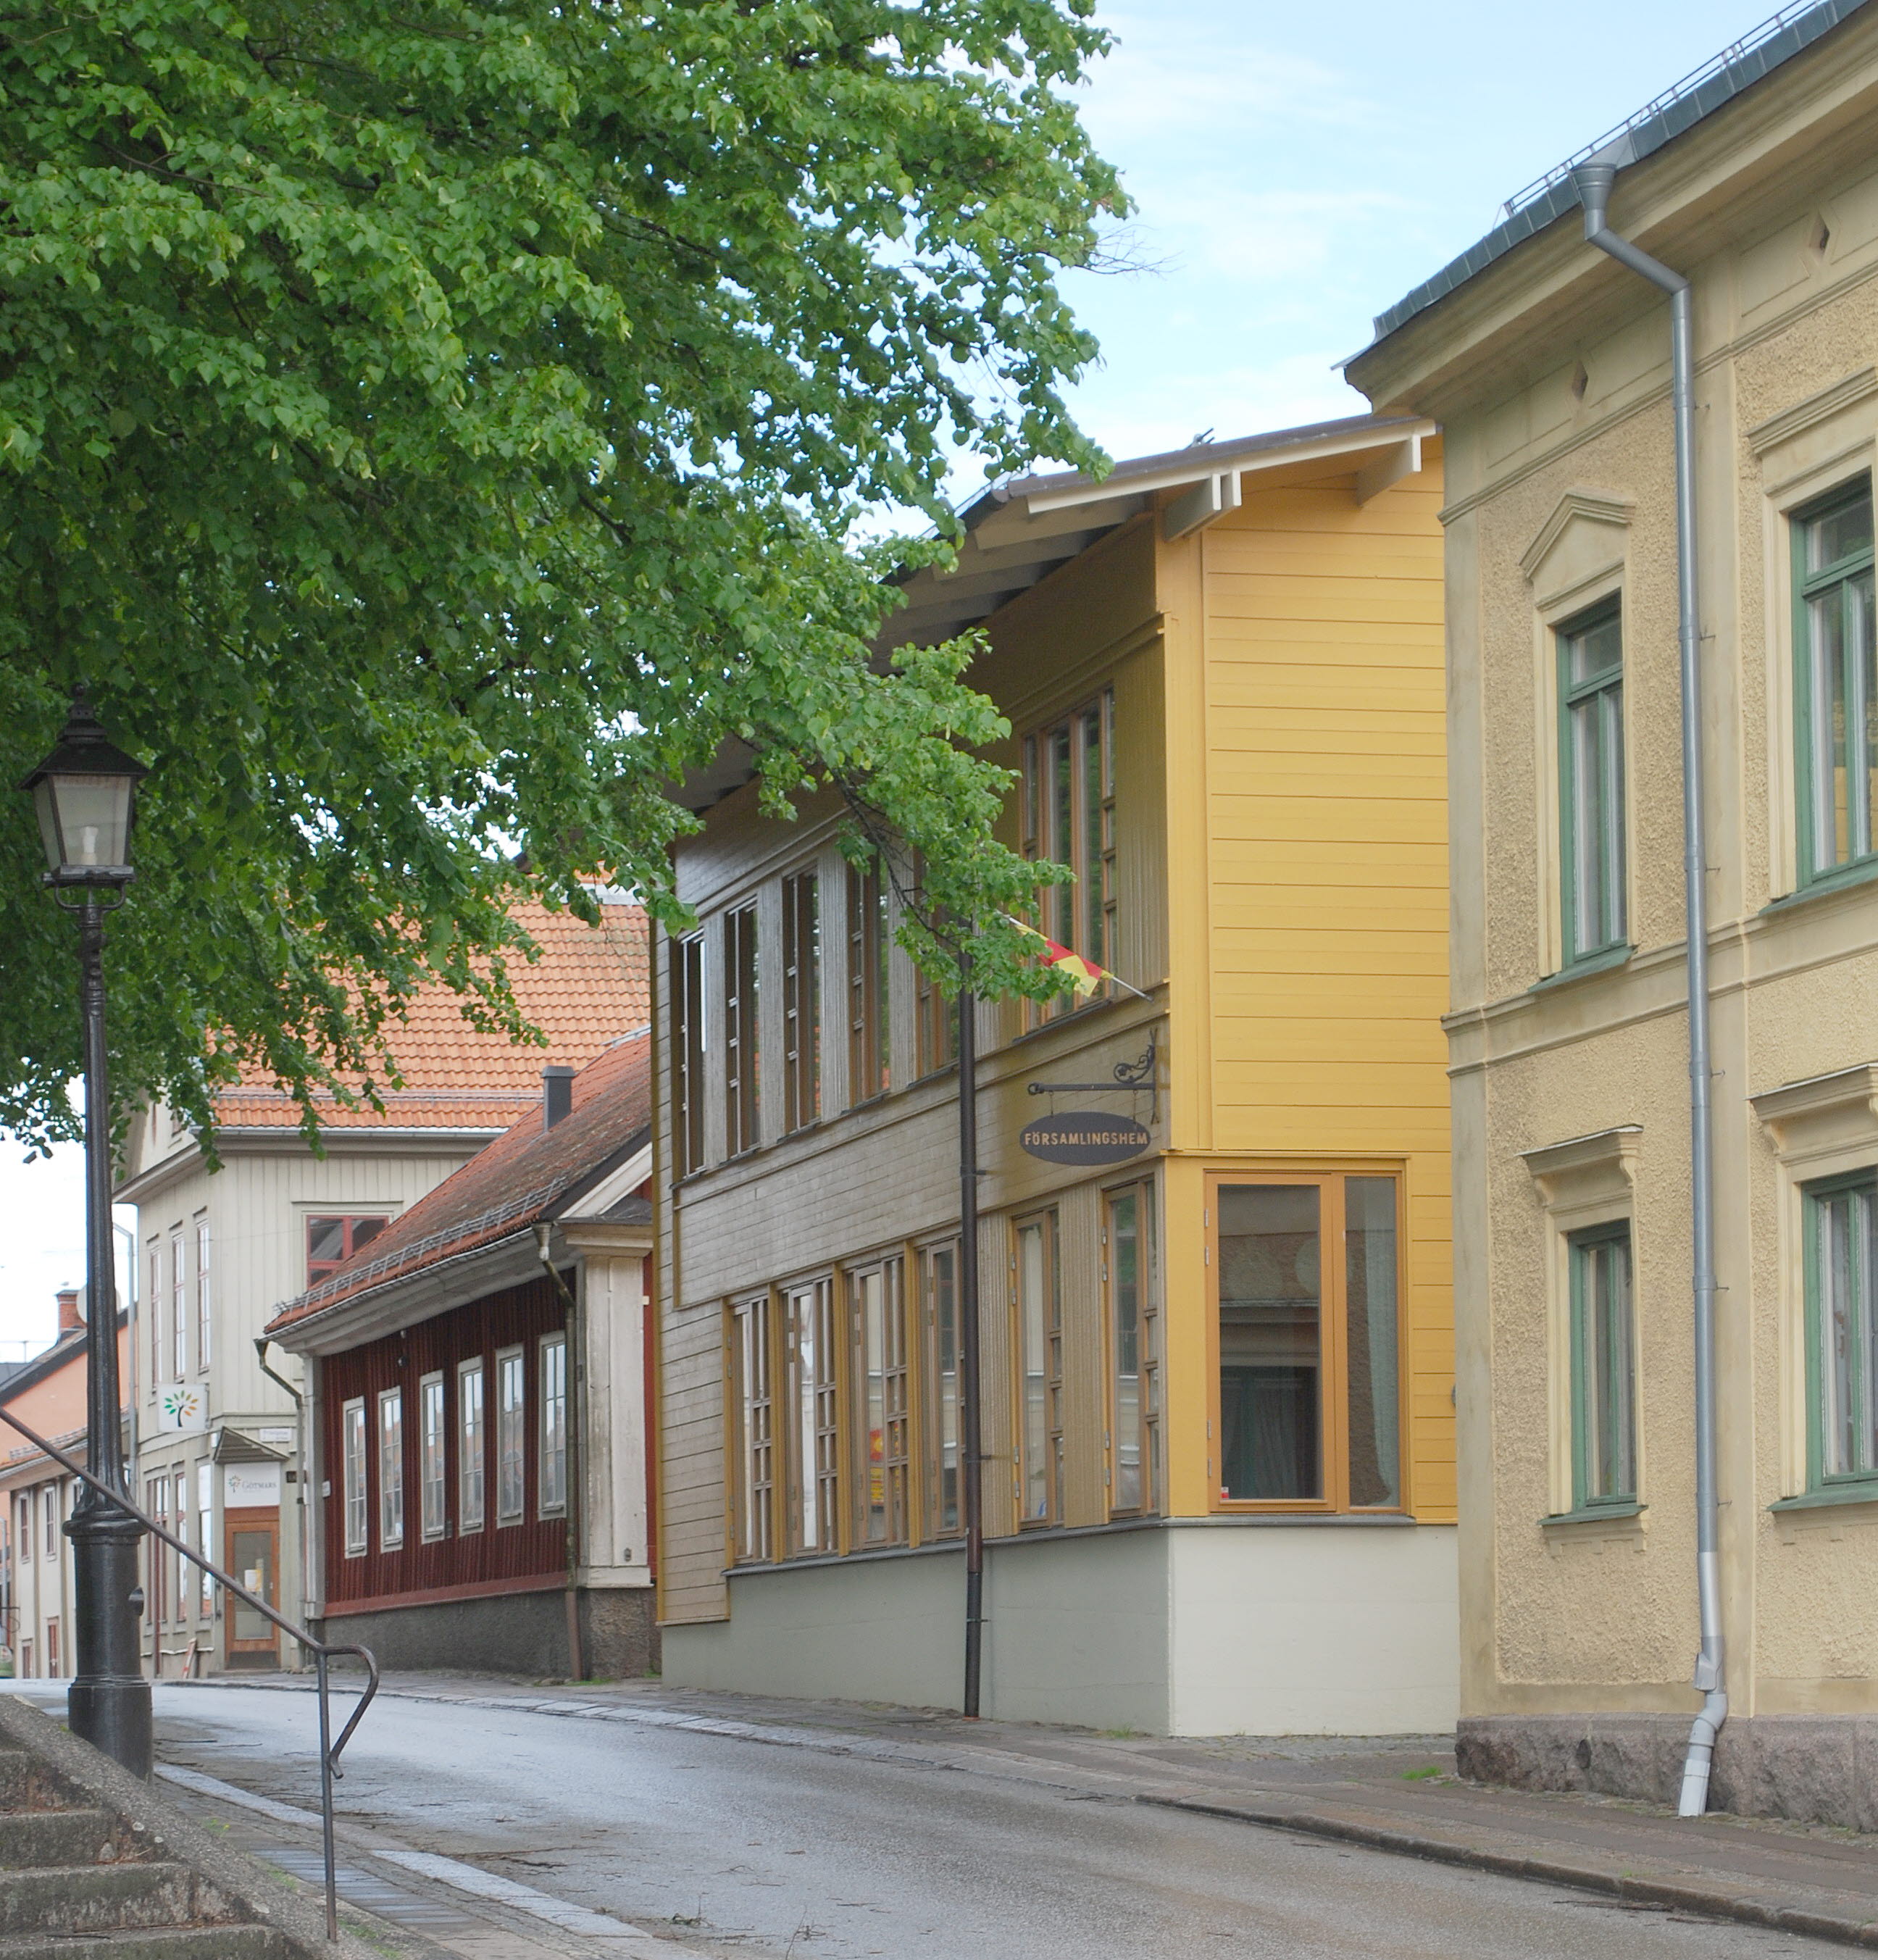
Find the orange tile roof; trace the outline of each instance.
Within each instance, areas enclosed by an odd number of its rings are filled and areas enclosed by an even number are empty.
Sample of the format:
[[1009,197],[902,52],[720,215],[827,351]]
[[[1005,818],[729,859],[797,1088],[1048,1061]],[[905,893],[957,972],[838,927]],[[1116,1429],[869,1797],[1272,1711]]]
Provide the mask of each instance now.
[[545,1126],[540,1093],[528,1114],[378,1233],[367,1246],[295,1300],[284,1303],[267,1330],[273,1335],[393,1278],[402,1278],[522,1230],[539,1220],[578,1211],[581,1195],[650,1136],[652,1044],[648,1029],[606,1048],[572,1080],[571,1110],[551,1130]]
[[[517,905],[513,915],[541,950],[534,963],[511,958],[508,977],[524,1018],[543,1032],[547,1045],[517,1045],[501,1033],[479,1031],[463,1015],[463,998],[441,985],[422,990],[387,1039],[403,1081],[399,1088],[380,1087],[385,1110],[345,1107],[328,1092],[314,1098],[322,1127],[503,1129],[540,1106],[542,1069],[551,1063],[583,1067],[611,1042],[650,1021],[647,918],[638,905],[605,902],[598,927],[532,902]],[[256,1068],[247,1068],[240,1082],[218,1093],[218,1125],[225,1129],[292,1129],[301,1123],[301,1106]]]

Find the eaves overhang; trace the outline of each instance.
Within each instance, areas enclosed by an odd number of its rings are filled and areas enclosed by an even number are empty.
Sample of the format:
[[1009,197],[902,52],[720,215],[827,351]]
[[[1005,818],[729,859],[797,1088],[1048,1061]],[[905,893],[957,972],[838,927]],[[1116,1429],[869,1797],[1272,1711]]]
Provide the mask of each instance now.
[[1581,208],[1572,170],[1593,159],[1623,167],[1650,156],[1702,122],[1870,5],[1873,0],[1802,0],[1781,11],[1615,127],[1571,156],[1507,201],[1501,221],[1473,245],[1374,318],[1372,342],[1342,364],[1351,368],[1410,322],[1468,284],[1494,262]]

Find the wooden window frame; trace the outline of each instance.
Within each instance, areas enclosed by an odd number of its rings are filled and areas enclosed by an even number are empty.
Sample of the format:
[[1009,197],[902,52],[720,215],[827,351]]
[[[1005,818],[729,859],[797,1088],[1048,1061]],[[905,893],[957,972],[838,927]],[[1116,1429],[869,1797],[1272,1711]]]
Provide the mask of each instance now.
[[[403,1411],[402,1387],[396,1386],[377,1392],[374,1403],[375,1421],[374,1441],[378,1468],[378,1542],[380,1551],[400,1550],[405,1543]],[[387,1424],[387,1411],[393,1419]]]
[[[1612,595],[1561,622],[1553,629],[1557,669],[1560,811],[1559,860],[1561,943],[1565,967],[1609,957],[1629,944],[1628,765],[1624,702],[1626,663],[1624,641],[1625,617],[1621,595]],[[1594,942],[1580,943],[1578,915],[1581,872],[1578,825],[1583,797],[1574,739],[1574,716],[1589,710],[1598,716],[1597,789],[1603,818],[1593,845],[1603,860],[1607,890],[1606,930]],[[1617,659],[1581,682],[1571,679],[1571,654],[1593,632],[1614,622],[1618,630]]]
[[848,952],[848,1104],[857,1107],[888,1093],[891,1085],[890,972],[890,920],[888,888],[877,857],[864,867],[846,867],[846,936]]
[[[1165,1483],[1161,1455],[1162,1341],[1156,1180],[1151,1176],[1103,1192],[1100,1278],[1105,1306],[1107,1405],[1105,1429],[1106,1475],[1111,1516],[1122,1517],[1157,1514]],[[1138,1498],[1130,1503],[1122,1496],[1123,1392],[1122,1323],[1117,1207],[1132,1201],[1135,1205],[1135,1392],[1139,1434],[1138,1449]]]
[[[457,1445],[457,1532],[460,1536],[482,1532],[485,1524],[488,1500],[488,1378],[482,1355],[458,1361],[455,1370],[455,1398],[452,1413]],[[473,1422],[471,1419],[468,1386],[475,1382]]]
[[1871,1467],[1832,1471],[1826,1467],[1825,1377],[1819,1238],[1822,1207],[1833,1200],[1854,1195],[1862,1200],[1865,1217],[1864,1244],[1855,1250],[1856,1281],[1863,1311],[1851,1324],[1849,1406],[1855,1436],[1871,1437],[1878,1414],[1878,1170],[1867,1168],[1806,1182],[1800,1187],[1802,1202],[1805,1344],[1806,1488],[1809,1493],[1831,1493],[1848,1498],[1878,1497],[1878,1447]]
[[[568,1505],[568,1415],[570,1405],[568,1344],[564,1330],[540,1335],[537,1344],[537,1516],[543,1519],[566,1516]],[[550,1465],[556,1466],[551,1484]]]
[[724,915],[721,997],[724,1032],[725,1157],[731,1160],[756,1148],[760,1141],[759,953],[757,907],[753,903],[731,910]]
[[188,1303],[184,1233],[179,1224],[170,1234],[171,1280],[170,1319],[173,1352],[171,1356],[173,1381],[183,1382],[186,1372]]
[[[826,1556],[842,1552],[842,1348],[833,1277],[825,1275],[790,1283],[781,1290],[781,1380],[785,1395],[781,1432],[785,1442],[785,1510],[779,1551],[782,1556]],[[805,1328],[811,1336],[805,1348]]]
[[670,942],[670,996],[668,1007],[671,1025],[673,1144],[675,1176],[680,1179],[702,1169],[705,1162],[705,1111],[707,1029],[705,981],[705,940],[700,933]]
[[782,879],[782,990],[784,1032],[784,1130],[791,1134],[818,1122],[820,1114],[820,943],[818,873],[813,866]]
[[[1633,1513],[1639,1503],[1634,1252],[1631,1220],[1625,1217],[1575,1230],[1566,1235],[1569,1322],[1572,1510],[1574,1514],[1608,1510]],[[1622,1328],[1603,1342],[1605,1394],[1593,1395],[1592,1305],[1587,1287],[1591,1257],[1604,1249],[1621,1247],[1624,1295]],[[1596,1433],[1600,1421],[1604,1427],[1622,1431],[1628,1469],[1627,1488],[1596,1492],[1591,1489]],[[1611,1366],[1621,1360],[1621,1371],[1613,1378]]]
[[[205,1548],[213,1543],[214,1482],[212,1463],[206,1460],[197,1464],[196,1494],[199,1539]],[[197,1617],[207,1618],[213,1613],[216,1583],[209,1570],[202,1567],[197,1573]]]
[[345,1558],[364,1557],[368,1549],[370,1527],[369,1450],[365,1421],[366,1400],[362,1395],[349,1398],[342,1405],[340,1427],[342,1534]]
[[450,1414],[444,1373],[437,1370],[422,1376],[419,1383],[419,1427],[421,1539],[427,1543],[443,1539],[448,1533],[447,1438]]
[[[852,1358],[853,1505],[851,1530],[853,1546],[868,1549],[906,1545],[912,1542],[912,1399],[913,1373],[907,1309],[906,1261],[896,1252],[847,1270],[845,1284],[848,1303],[848,1351]],[[879,1284],[880,1351],[877,1357],[869,1324],[866,1294],[870,1281]],[[879,1377],[878,1408],[874,1404],[874,1379]]]
[[[526,1520],[529,1427],[526,1348],[515,1344],[498,1350],[495,1357],[496,1418],[495,1425],[495,1522],[498,1529],[517,1527]],[[513,1457],[517,1474],[514,1507],[510,1507],[504,1474],[511,1459],[508,1446],[512,1435],[515,1444]],[[512,1406],[506,1402],[512,1363],[519,1392]]]
[[[1808,567],[1809,542],[1816,524],[1859,504],[1874,504],[1873,478],[1867,473],[1794,510],[1790,517],[1793,619],[1794,724],[1796,747],[1796,860],[1799,885],[1803,888],[1867,875],[1878,861],[1878,842],[1870,819],[1873,778],[1878,777],[1878,739],[1873,739],[1867,714],[1864,794],[1854,794],[1854,769],[1848,758],[1846,807],[1849,847],[1846,857],[1822,863],[1820,847],[1822,784],[1816,778],[1821,711],[1817,696],[1813,628],[1814,608],[1835,593],[1838,595],[1843,643],[1841,654],[1848,709],[1857,702],[1867,684],[1862,663],[1851,644],[1852,595],[1861,581],[1868,593],[1873,582],[1874,555],[1870,544],[1816,569]],[[1848,711],[1846,730],[1849,752],[1857,734],[1853,718]],[[1864,619],[1867,633],[1878,631],[1868,600]],[[1860,827],[1865,830],[1863,850],[1857,848]],[[1878,703],[1866,702],[1867,708],[1878,714]]]
[[[1114,694],[1109,686],[1025,736],[1021,745],[1022,854],[1028,859],[1067,864],[1076,875],[1074,883],[1039,889],[1033,914],[1045,934],[1100,967],[1116,969],[1118,908],[1116,888],[1117,807],[1116,793]],[[1104,981],[1086,1000],[1067,991],[1046,1001],[1026,1001],[1025,1026],[1031,1027],[1114,997],[1113,986]]]
[[775,1328],[778,1310],[772,1293],[767,1290],[731,1303],[726,1313],[727,1370],[730,1409],[730,1561],[731,1564],[772,1562],[775,1556],[777,1457]]
[[[1014,1487],[1020,1529],[1046,1529],[1060,1525],[1063,1515],[1064,1454],[1064,1342],[1060,1220],[1057,1207],[1052,1206],[1012,1217],[1010,1222],[1010,1303],[1013,1386]],[[1025,1234],[1033,1230],[1041,1230],[1046,1293],[1037,1331],[1040,1345],[1041,1426],[1033,1433],[1027,1388],[1031,1378],[1030,1331],[1026,1321],[1023,1262]],[[1030,1491],[1040,1470],[1045,1502],[1041,1512],[1030,1510]]]
[[[960,1291],[958,1241],[950,1237],[917,1249],[921,1333],[921,1408],[922,1537],[929,1539],[955,1538],[963,1532],[963,1408],[959,1346]],[[940,1316],[941,1300],[950,1292],[950,1368],[946,1367],[947,1349]],[[942,1262],[950,1267],[949,1284],[942,1290],[939,1274]],[[951,1478],[950,1519],[947,1522],[947,1478],[949,1469]]]
[[[1256,1163],[1209,1169],[1205,1173],[1203,1222],[1204,1258],[1207,1270],[1208,1481],[1211,1511],[1216,1514],[1354,1515],[1383,1517],[1412,1515],[1407,1321],[1410,1295],[1407,1166],[1402,1160],[1351,1160],[1310,1167]],[[1315,1499],[1246,1499],[1223,1497],[1220,1473],[1223,1450],[1219,1284],[1221,1267],[1219,1190],[1222,1185],[1312,1185],[1335,1198],[1320,1197],[1319,1217],[1323,1327],[1319,1420],[1323,1496]],[[1348,1393],[1345,1261],[1344,1184],[1348,1179],[1393,1178],[1396,1198],[1396,1354],[1398,1501],[1394,1505],[1354,1506],[1349,1502]],[[1334,1241],[1339,1252],[1335,1258],[1322,1252]]]
[[210,1228],[205,1214],[196,1218],[196,1271],[197,1369],[202,1374],[211,1371],[213,1351],[211,1250]]
[[[345,1213],[325,1211],[306,1214],[304,1226],[307,1244],[307,1283],[309,1288],[353,1256],[390,1223],[392,1214],[380,1212]],[[342,1251],[339,1258],[315,1261],[312,1255],[312,1234],[316,1227],[323,1223],[337,1223],[341,1227]],[[361,1238],[357,1230],[361,1225],[370,1225],[374,1229]]]
[[151,1392],[154,1396],[162,1379],[162,1328],[163,1322],[161,1273],[163,1267],[161,1234],[153,1236],[148,1243],[148,1287],[144,1309],[150,1325]]

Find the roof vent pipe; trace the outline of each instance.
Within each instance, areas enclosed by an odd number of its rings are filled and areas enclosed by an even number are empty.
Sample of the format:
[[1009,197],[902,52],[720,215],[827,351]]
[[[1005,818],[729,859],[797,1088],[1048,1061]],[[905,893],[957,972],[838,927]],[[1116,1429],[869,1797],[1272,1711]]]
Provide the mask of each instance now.
[[572,1082],[576,1071],[571,1066],[555,1064],[545,1067],[542,1072],[543,1093],[544,1128],[551,1129],[571,1112]]
[[1692,1683],[1705,1697],[1689,1738],[1679,1805],[1680,1815],[1698,1816],[1706,1810],[1714,1744],[1727,1713],[1719,1573],[1716,1421],[1715,1317],[1709,1005],[1694,435],[1692,304],[1690,282],[1609,228],[1606,208],[1617,170],[1612,163],[1593,161],[1574,170],[1588,242],[1671,295],[1672,388],[1677,536],[1691,1130],[1691,1166],[1698,1598],[1701,1643]]

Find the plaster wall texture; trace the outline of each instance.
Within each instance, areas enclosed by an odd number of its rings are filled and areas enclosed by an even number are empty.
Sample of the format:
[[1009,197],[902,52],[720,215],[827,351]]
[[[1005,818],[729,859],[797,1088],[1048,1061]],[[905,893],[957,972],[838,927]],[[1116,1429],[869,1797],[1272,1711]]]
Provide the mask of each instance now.
[[[1357,361],[1352,375],[1378,404],[1439,416],[1446,437],[1453,1096],[1463,1716],[1525,1725],[1526,1775],[1574,1722],[1660,1717],[1673,1730],[1696,1703],[1686,1683],[1695,1639],[1684,914],[1668,314],[1663,297],[1583,243],[1574,214],[1520,246]],[[1800,886],[1790,518],[1813,498],[1872,473],[1878,449],[1878,20],[1867,11],[1617,180],[1612,223],[1693,280],[1714,1065],[1724,1622],[1743,1768],[1717,1764],[1717,1802],[1810,1815],[1800,1769],[1851,1732],[1801,1719],[1878,1710],[1878,1503],[1771,1509],[1805,1491],[1806,1405],[1800,1183],[1878,1161],[1878,1108],[1854,1098],[1807,1130],[1762,1120],[1749,1099],[1878,1059],[1878,883],[1812,891]],[[1593,1522],[1552,1522],[1569,1496],[1569,1369],[1559,1301],[1568,1212],[1520,1154],[1626,1126],[1636,1134],[1606,1211],[1632,1220],[1641,1512]],[[1611,593],[1623,603],[1629,957],[1609,971],[1561,976],[1556,628]],[[1658,1750],[1639,1728],[1593,1787],[1650,1794]]]

